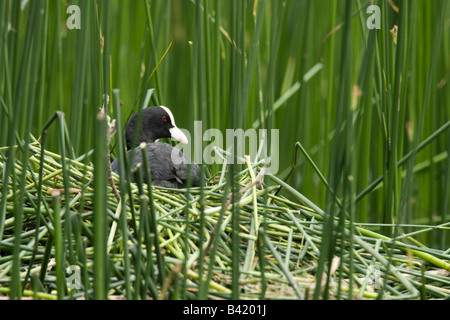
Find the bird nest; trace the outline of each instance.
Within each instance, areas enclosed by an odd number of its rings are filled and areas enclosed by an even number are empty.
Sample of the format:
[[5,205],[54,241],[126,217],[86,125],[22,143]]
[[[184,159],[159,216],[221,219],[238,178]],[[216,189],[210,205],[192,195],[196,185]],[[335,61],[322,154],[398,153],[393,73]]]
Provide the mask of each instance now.
[[[97,278],[103,272],[109,297],[165,299],[172,298],[190,299],[195,298],[230,299],[238,292],[240,298],[259,299],[304,299],[321,298],[344,299],[387,299],[444,298],[450,296],[449,253],[428,248],[404,238],[391,239],[343,218],[331,217],[282,180],[265,172],[264,163],[246,163],[245,168],[235,174],[233,183],[226,167],[211,178],[206,187],[177,190],[129,184],[128,190],[119,190],[119,201],[109,185],[105,197],[104,234],[99,234],[95,210],[96,193],[93,188],[94,168],[89,164],[67,158],[63,167],[61,155],[42,149],[37,142],[28,145],[30,155],[26,162],[16,161],[14,172],[4,176],[5,158],[3,150],[0,154],[2,210],[0,249],[0,294],[7,295],[18,288],[22,295],[41,299],[70,298],[92,298],[95,292]],[[17,189],[19,181],[25,174],[25,188]],[[72,278],[68,270],[79,270],[78,278]],[[114,173],[113,180],[118,185],[119,179]],[[101,263],[106,270],[96,269]]]

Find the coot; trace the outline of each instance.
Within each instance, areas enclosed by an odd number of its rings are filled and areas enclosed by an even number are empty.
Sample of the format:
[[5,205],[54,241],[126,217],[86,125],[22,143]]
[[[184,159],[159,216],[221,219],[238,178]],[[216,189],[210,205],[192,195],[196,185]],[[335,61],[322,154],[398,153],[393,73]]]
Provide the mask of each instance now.
[[[125,129],[125,137],[128,151],[126,157],[132,161],[131,168],[135,169],[143,160],[141,148],[138,145],[143,142],[146,143],[146,147],[153,185],[171,188],[185,188],[188,175],[188,164],[191,163],[191,186],[199,186],[199,181],[200,169],[196,163],[192,162],[178,149],[173,147],[170,144],[154,141],[160,138],[172,138],[184,144],[188,144],[188,139],[184,134],[176,125],[172,112],[167,107],[162,106],[158,107],[149,107],[132,115]],[[119,174],[119,163],[117,158],[112,164],[112,171]],[[140,113],[141,121],[140,129],[137,128]],[[133,173],[130,181],[135,182],[136,178]],[[137,140],[136,146],[132,144],[133,139]],[[146,177],[144,172],[143,180],[145,183]],[[137,138],[134,138],[136,129]]]

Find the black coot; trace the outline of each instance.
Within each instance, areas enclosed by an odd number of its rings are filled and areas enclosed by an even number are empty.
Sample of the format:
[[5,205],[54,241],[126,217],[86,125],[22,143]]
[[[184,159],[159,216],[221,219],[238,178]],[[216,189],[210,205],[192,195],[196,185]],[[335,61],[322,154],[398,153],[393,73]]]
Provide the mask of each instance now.
[[[132,145],[133,140],[140,112],[141,112],[141,124],[140,129],[137,133],[137,145],[143,142],[146,143],[147,154],[151,172],[152,184],[158,186],[170,188],[184,188],[187,179],[188,171],[188,164],[192,163],[191,168],[191,186],[199,186],[199,180],[200,170],[198,165],[191,161],[178,149],[173,147],[170,144],[154,141],[160,138],[172,138],[182,143],[187,144],[188,140],[184,134],[175,124],[174,118],[172,112],[166,107],[163,106],[159,107],[149,107],[132,115],[125,129],[125,135],[128,152],[127,157],[130,161],[132,158],[131,168],[134,169],[140,163],[142,163],[142,152],[139,146]],[[119,174],[119,164],[117,158],[112,164],[112,171]],[[135,183],[136,179],[133,174],[130,180]],[[146,177],[144,173],[143,180],[145,183]]]

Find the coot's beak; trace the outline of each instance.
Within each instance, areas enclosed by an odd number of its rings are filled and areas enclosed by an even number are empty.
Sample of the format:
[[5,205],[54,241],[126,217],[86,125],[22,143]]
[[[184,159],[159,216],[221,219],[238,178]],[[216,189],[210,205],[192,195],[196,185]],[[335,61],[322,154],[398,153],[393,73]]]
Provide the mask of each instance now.
[[188,144],[188,140],[186,136],[178,127],[175,126],[171,128],[170,127],[169,131],[171,135],[171,139],[172,138],[184,144]]

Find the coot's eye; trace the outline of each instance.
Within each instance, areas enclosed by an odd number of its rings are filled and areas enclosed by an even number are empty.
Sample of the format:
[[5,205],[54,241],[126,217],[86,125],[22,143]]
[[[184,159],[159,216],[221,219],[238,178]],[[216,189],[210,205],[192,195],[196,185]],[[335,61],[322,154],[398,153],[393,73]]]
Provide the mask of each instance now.
[[162,116],[162,119],[165,123],[167,120],[165,116]]

